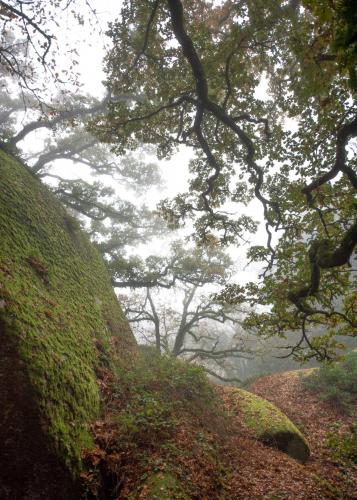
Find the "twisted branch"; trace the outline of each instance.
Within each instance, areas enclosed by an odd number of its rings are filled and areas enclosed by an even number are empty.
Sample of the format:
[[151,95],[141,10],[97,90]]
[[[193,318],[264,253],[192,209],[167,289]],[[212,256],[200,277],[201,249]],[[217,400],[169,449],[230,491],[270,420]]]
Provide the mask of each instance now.
[[[275,224],[269,213],[269,208],[272,208],[279,221],[280,217],[279,208],[276,203],[272,202],[263,195],[261,191],[264,180],[262,168],[257,165],[254,159],[255,155],[255,151],[254,144],[244,131],[237,124],[234,118],[230,117],[223,108],[211,100],[208,95],[208,84],[204,69],[191,38],[186,32],[184,24],[183,6],[180,0],[167,0],[174,34],[180,45],[183,53],[190,65],[195,80],[198,102],[194,129],[195,127],[196,136],[207,158],[208,163],[215,172],[207,181],[208,186],[206,191],[202,195],[206,209],[208,205],[207,197],[213,189],[213,184],[220,174],[221,168],[211,151],[203,135],[201,127],[204,111],[208,111],[212,115],[225,126],[232,130],[246,150],[245,161],[253,177],[255,197],[262,203],[264,211],[264,216],[271,227]],[[268,227],[268,233],[269,237],[268,244],[270,248],[271,235]]]

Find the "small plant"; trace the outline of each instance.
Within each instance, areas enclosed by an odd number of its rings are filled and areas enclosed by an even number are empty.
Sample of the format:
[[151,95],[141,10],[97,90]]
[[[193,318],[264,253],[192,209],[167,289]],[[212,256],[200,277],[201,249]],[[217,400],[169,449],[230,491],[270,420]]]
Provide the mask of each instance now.
[[197,416],[206,411],[213,411],[217,397],[202,368],[188,364],[174,358],[161,356],[153,352],[142,352],[134,367],[129,370],[125,367],[117,369],[118,382],[113,388],[114,395],[120,400],[136,400],[141,398],[145,399],[149,396],[168,404],[176,412],[180,410],[192,412]]
[[347,431],[341,432],[341,424],[337,421],[331,428],[331,429],[327,436],[326,441],[327,446],[331,449],[333,458],[344,463],[357,465],[357,424],[352,424]]
[[[177,423],[177,416],[185,414],[205,422],[205,426],[209,427],[208,422],[214,424],[217,420],[216,395],[212,387],[202,369],[188,364],[170,357],[164,357],[152,352],[142,352],[134,367],[129,370],[125,367],[118,370],[118,378],[112,390],[114,396],[113,419],[120,429],[120,438],[138,445],[153,445],[157,443],[162,443],[171,438]],[[119,411],[118,402],[127,402]]]
[[155,446],[156,443],[164,442],[172,436],[175,426],[175,421],[172,414],[172,408],[166,403],[159,398],[149,393],[143,393],[136,396],[119,415],[113,415],[113,422],[117,423],[120,430],[120,439],[124,439],[126,443],[135,443],[135,446]]
[[312,392],[317,394],[320,399],[329,403],[335,406],[341,411],[346,414],[351,414],[352,406],[357,400],[357,352],[350,352],[345,356],[344,360],[339,362],[326,364],[302,380],[305,387]]

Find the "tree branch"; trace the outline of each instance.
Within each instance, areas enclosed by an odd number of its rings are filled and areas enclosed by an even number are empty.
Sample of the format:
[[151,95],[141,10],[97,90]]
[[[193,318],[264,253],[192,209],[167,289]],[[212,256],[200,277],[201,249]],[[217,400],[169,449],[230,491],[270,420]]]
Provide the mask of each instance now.
[[231,383],[235,383],[242,384],[242,380],[237,378],[227,378],[220,375],[219,375],[213,371],[203,366],[204,371],[210,375],[224,382]]
[[105,110],[108,104],[109,100],[109,95],[107,95],[99,104],[88,108],[80,107],[74,108],[70,110],[58,111],[55,117],[51,119],[41,119],[32,122],[24,126],[22,130],[8,141],[9,145],[14,146],[19,142],[25,138],[28,134],[38,129],[43,128],[52,129],[58,124],[72,119],[94,114]]
[[[261,191],[263,184],[263,169],[257,165],[254,159],[255,153],[255,149],[253,143],[245,133],[236,123],[234,119],[227,114],[223,108],[209,99],[208,94],[208,86],[203,66],[197,53],[192,40],[187,33],[184,26],[184,19],[182,2],[179,0],[167,0],[174,34],[180,45],[183,53],[190,65],[196,84],[196,94],[198,98],[195,125],[196,136],[207,158],[209,164],[214,170],[214,174],[208,180],[208,188],[202,195],[207,209],[207,196],[212,189],[213,184],[220,174],[220,168],[211,152],[207,142],[204,137],[201,130],[201,125],[204,109],[209,112],[223,124],[232,130],[246,150],[245,160],[249,169],[254,176],[254,190],[256,198],[263,204],[264,214],[265,218],[270,225],[275,225],[269,213],[268,207],[271,207],[280,221],[280,212],[277,204],[264,197]],[[268,228],[268,244],[270,247],[271,235]]]

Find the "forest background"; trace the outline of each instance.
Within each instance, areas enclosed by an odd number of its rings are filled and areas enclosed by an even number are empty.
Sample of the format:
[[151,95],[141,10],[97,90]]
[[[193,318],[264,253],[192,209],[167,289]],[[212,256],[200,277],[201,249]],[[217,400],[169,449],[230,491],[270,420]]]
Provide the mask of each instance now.
[[[356,239],[354,138],[356,134],[355,89],[356,32],[352,3],[284,2],[265,5],[255,2],[166,2],[124,3],[121,18],[118,5],[90,2],[0,2],[3,25],[1,58],[2,64],[1,137],[3,144],[21,156],[36,175],[49,184],[60,199],[81,221],[104,256],[140,343],[151,344],[158,350],[198,362],[225,380],[254,374],[247,369],[248,364],[256,370],[269,370],[277,358],[256,359],[275,344],[274,356],[288,360],[332,359],[341,348],[341,340],[353,347],[356,311],[355,266],[351,260]],[[104,36],[107,19],[114,20]],[[100,60],[105,52],[104,74]],[[90,35],[93,39],[91,49],[87,45]]]

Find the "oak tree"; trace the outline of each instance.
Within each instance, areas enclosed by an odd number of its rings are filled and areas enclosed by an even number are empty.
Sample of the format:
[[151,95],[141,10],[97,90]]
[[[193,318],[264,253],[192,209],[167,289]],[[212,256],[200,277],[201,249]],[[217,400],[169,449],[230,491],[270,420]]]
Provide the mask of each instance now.
[[[10,89],[15,81],[20,94],[30,93],[40,106],[45,103],[49,88],[55,86],[64,88],[64,84],[71,87],[78,86],[78,75],[76,71],[78,53],[69,36],[58,44],[57,36],[60,30],[69,30],[86,23],[92,31],[98,28],[96,13],[89,0],[0,0],[0,68],[3,76],[13,79],[6,84]],[[59,53],[66,56],[66,65],[60,69],[59,64]],[[62,25],[68,23],[67,28]]]
[[[109,32],[113,47],[106,59],[107,86],[113,96],[123,92],[139,96],[140,100],[129,102],[110,102],[109,112],[93,121],[92,128],[101,139],[113,143],[118,154],[133,149],[140,143],[153,144],[159,157],[169,158],[181,146],[192,150],[190,190],[162,203],[161,212],[172,221],[193,220],[196,239],[203,243],[218,237],[223,244],[238,244],[247,239],[247,233],[257,231],[258,223],[245,208],[254,199],[259,202],[266,232],[266,244],[250,247],[247,258],[262,264],[260,279],[245,286],[229,286],[221,296],[222,300],[266,307],[247,316],[246,326],[263,335],[283,335],[287,331],[297,331],[297,337],[290,354],[300,357],[331,358],[337,346],[336,334],[356,335],[357,305],[350,264],[357,239],[355,192],[357,188],[353,139],[357,134],[355,69],[356,65],[356,14],[351,0],[336,2],[308,0],[303,1],[249,0],[214,2],[208,1],[154,0],[143,2],[126,0],[123,6],[121,18],[111,24]],[[322,336],[309,338],[309,329],[324,326]],[[267,91],[264,97],[258,92],[265,84]]]
[[[250,359],[253,353],[248,337],[241,331],[234,332],[234,328],[242,324],[244,312],[241,308],[215,300],[212,290],[223,286],[233,273],[233,263],[226,253],[217,245],[201,246],[183,245],[182,241],[176,241],[171,246],[170,252],[166,259],[166,275],[161,270],[160,278],[153,275],[145,290],[120,296],[126,314],[138,339],[144,341],[146,346],[153,346],[161,354],[183,358],[187,361],[198,363],[210,374],[224,380],[224,364],[229,360],[246,358]],[[171,288],[170,292],[161,293],[165,286]],[[160,262],[157,257],[151,256],[148,260]],[[141,286],[138,279],[133,285]]]

